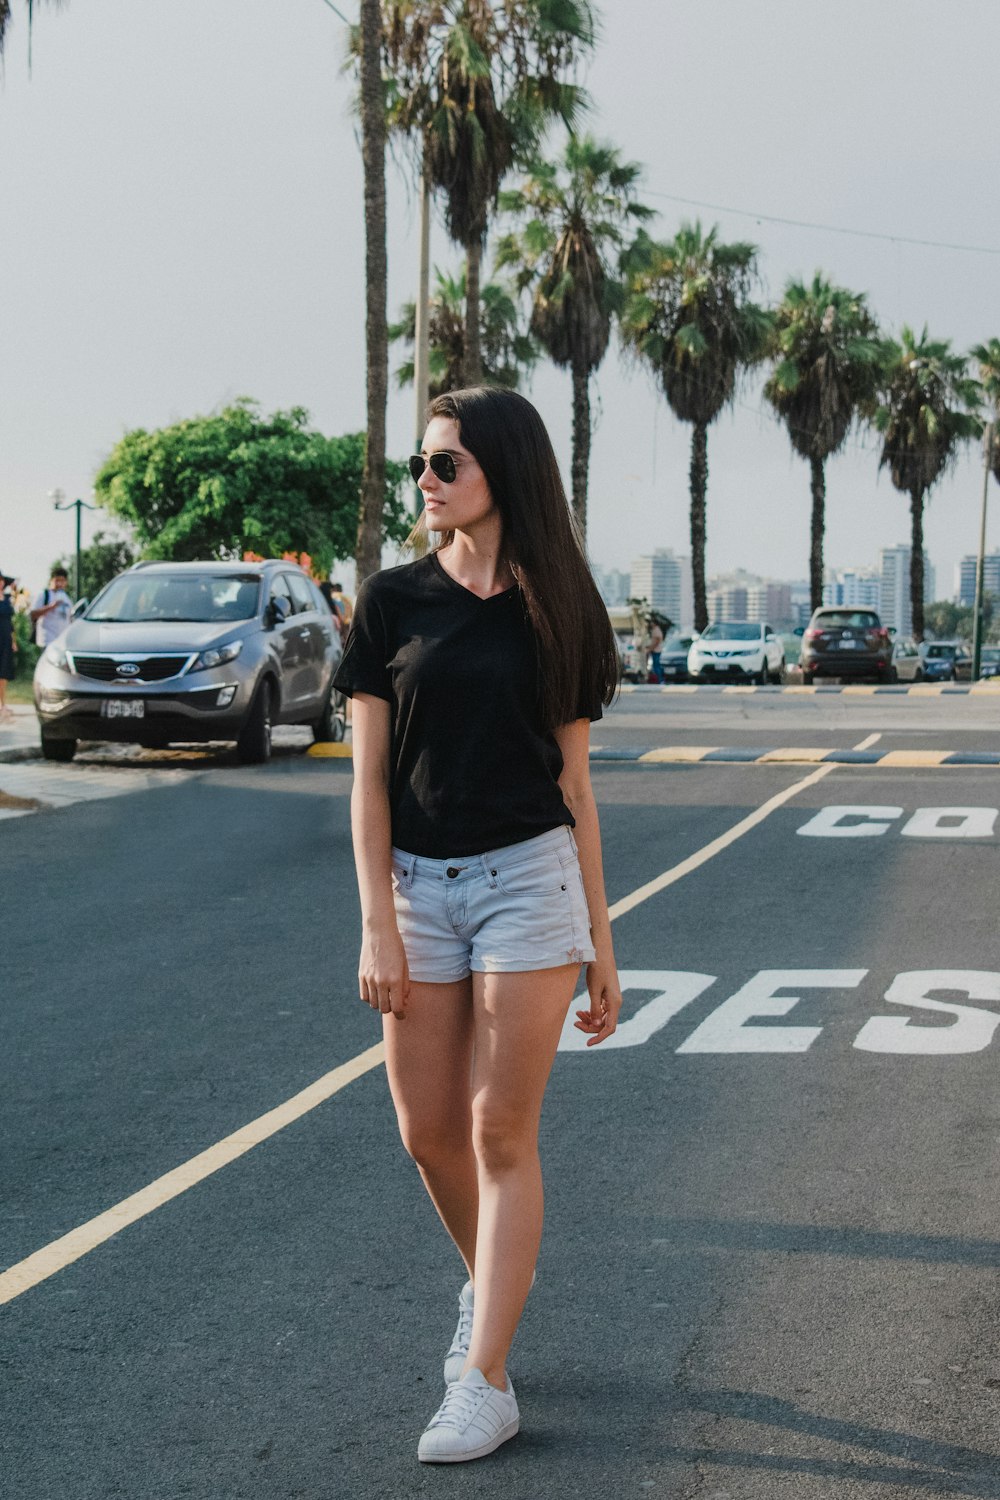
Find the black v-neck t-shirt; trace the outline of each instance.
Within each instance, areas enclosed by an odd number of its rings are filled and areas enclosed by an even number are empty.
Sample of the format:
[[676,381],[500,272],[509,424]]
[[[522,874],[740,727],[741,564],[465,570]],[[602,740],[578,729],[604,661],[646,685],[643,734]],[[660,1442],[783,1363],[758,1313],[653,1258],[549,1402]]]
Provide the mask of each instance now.
[[[564,764],[555,738],[543,725],[539,702],[539,670],[535,636],[518,586],[484,600],[456,582],[433,555],[370,576],[359,590],[347,644],[334,681],[343,692],[373,694],[391,703],[390,805],[393,844],[410,853],[434,858],[473,855],[528,839],[573,820],[557,783]],[[578,717],[601,718],[601,704],[581,701]]]

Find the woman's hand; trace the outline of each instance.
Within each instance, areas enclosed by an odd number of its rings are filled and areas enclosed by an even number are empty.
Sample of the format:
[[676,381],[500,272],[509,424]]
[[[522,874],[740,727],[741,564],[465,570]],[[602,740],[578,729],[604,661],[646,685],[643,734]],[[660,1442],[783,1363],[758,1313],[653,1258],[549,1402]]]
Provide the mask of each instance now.
[[586,965],[587,986],[591,1004],[589,1010],[580,1010],[576,1012],[578,1018],[574,1024],[575,1028],[591,1034],[586,1046],[591,1047],[604,1040],[616,1030],[622,999],[618,975],[613,963],[606,963],[598,960]]
[[409,995],[409,973],[404,947],[395,924],[390,928],[364,930],[359,967],[359,997],[377,1011],[387,1015],[390,1011],[399,1019],[404,1019],[406,1005]]

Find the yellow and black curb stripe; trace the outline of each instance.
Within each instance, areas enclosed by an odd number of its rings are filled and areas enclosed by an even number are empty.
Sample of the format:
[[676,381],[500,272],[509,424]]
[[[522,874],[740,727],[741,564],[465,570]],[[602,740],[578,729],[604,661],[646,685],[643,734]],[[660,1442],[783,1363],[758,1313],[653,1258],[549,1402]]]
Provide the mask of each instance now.
[[592,747],[590,754],[591,761],[645,764],[706,764],[729,763],[763,765],[786,764],[824,764],[869,765],[895,769],[949,766],[1000,766],[1000,751],[955,751],[928,749],[879,750],[827,749],[820,747],[786,747],[763,749],[759,747],[705,747],[688,745],[649,749],[622,747]]
[[[763,749],[757,746],[713,747],[687,745],[645,749],[641,747],[591,747],[590,755],[591,762],[612,762],[650,765],[669,764],[716,764],[725,763],[764,765],[787,764],[811,764],[875,765],[891,769],[951,766],[1000,766],[1000,751],[954,751],[927,749],[878,750],[830,749],[819,747],[783,747]],[[349,743],[316,743],[308,749],[307,755],[319,758],[352,758],[352,749]]]
[[837,695],[856,696],[911,696],[926,697],[1000,694],[1000,679],[990,679],[972,684],[922,683],[882,685],[870,684],[813,685],[793,684],[780,685],[676,683],[652,684],[621,684],[621,694],[641,693],[656,693],[674,696],[685,694],[721,694],[740,695],[757,694],[811,696]]

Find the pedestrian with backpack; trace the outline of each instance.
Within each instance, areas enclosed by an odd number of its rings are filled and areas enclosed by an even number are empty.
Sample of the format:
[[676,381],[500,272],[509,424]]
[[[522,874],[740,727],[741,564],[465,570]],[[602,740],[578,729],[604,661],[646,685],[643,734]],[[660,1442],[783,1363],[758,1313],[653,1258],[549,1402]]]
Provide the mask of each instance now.
[[55,568],[50,578],[49,586],[40,592],[32,603],[30,611],[35,643],[43,649],[57,639],[69,626],[72,610],[72,601],[67,591],[68,575],[64,569]]

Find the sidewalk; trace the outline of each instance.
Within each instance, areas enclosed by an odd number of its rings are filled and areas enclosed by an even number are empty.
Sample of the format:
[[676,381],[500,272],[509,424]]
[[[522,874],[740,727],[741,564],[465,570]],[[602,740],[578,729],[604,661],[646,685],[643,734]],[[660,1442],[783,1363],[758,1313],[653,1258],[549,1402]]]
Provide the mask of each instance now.
[[40,758],[41,752],[38,722],[34,709],[30,704],[10,704],[14,717],[0,721],[0,763],[6,763]]

